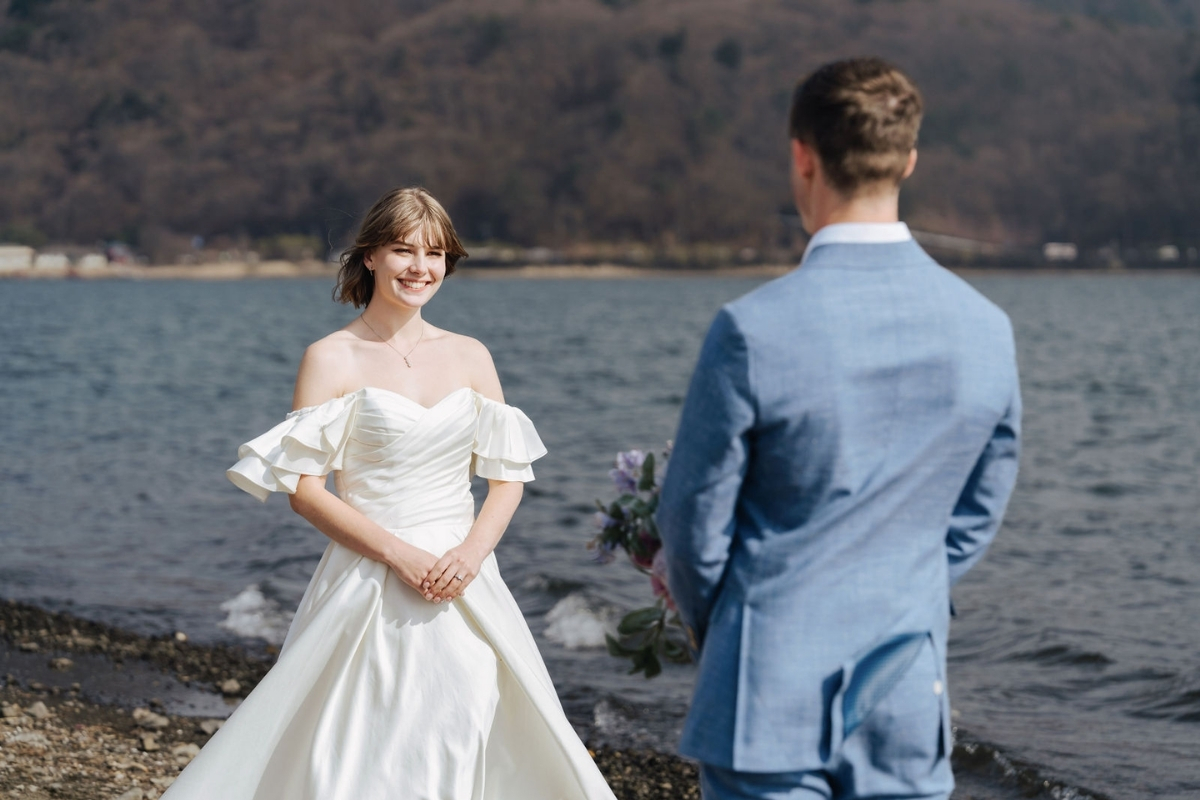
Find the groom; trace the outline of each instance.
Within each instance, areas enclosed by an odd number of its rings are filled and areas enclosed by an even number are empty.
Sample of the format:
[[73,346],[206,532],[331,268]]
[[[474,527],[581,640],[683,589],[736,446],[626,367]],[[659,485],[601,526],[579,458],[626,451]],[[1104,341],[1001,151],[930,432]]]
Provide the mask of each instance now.
[[705,799],[947,798],[951,791],[949,706],[945,673],[951,587],[980,558],[995,534],[1016,479],[1021,407],[1011,325],[1003,312],[924,253],[898,218],[899,186],[913,172],[923,100],[913,83],[897,69],[875,58],[826,64],[796,87],[790,114],[791,180],[796,205],[811,239],[799,269],[723,307],[710,327],[687,396],[657,511],[672,592],[700,660],[694,699],[683,733],[681,752],[700,761]]

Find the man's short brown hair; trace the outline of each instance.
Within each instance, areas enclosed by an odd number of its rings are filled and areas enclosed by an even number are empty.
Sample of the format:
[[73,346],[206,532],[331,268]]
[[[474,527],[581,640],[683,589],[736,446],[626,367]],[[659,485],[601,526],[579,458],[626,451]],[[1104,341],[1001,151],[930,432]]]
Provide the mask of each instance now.
[[910,152],[915,148],[923,110],[922,96],[913,82],[897,68],[878,58],[858,58],[826,64],[799,82],[794,92],[789,119],[790,136],[815,149],[832,187],[851,195],[864,186],[885,181],[900,183],[904,176]]

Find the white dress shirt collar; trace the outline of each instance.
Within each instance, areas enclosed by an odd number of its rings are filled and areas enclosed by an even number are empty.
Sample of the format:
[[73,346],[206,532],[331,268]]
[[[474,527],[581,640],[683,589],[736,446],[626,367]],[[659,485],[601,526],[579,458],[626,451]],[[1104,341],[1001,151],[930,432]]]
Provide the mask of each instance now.
[[908,226],[902,222],[893,223],[839,223],[827,225],[819,230],[810,240],[806,247],[801,263],[807,260],[812,251],[823,245],[832,244],[880,244],[906,242],[913,238]]

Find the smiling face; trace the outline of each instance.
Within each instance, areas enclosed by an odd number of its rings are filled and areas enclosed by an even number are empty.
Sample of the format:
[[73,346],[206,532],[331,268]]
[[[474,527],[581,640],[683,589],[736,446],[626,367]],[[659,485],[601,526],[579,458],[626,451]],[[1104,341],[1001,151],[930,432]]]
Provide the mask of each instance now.
[[447,264],[445,248],[431,241],[427,230],[417,230],[389,244],[376,248],[364,257],[364,265],[373,272],[375,284],[372,303],[381,302],[411,308],[419,308],[425,305],[440,287],[445,277]]
[[366,214],[353,246],[343,252],[334,298],[359,308],[373,302],[377,284],[383,289],[385,303],[414,308],[428,302],[446,276],[453,273],[458,262],[467,255],[445,210],[432,195],[417,186],[392,190],[379,199]]

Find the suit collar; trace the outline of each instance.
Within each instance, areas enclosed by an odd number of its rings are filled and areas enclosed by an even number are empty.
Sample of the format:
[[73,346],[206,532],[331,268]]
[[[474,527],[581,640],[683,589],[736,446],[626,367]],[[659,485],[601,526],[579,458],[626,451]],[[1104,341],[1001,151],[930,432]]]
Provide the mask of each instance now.
[[901,221],[894,223],[840,223],[828,225],[820,229],[809,241],[801,261],[802,267],[813,251],[822,246],[836,244],[891,244],[911,241],[913,238],[907,225]]

